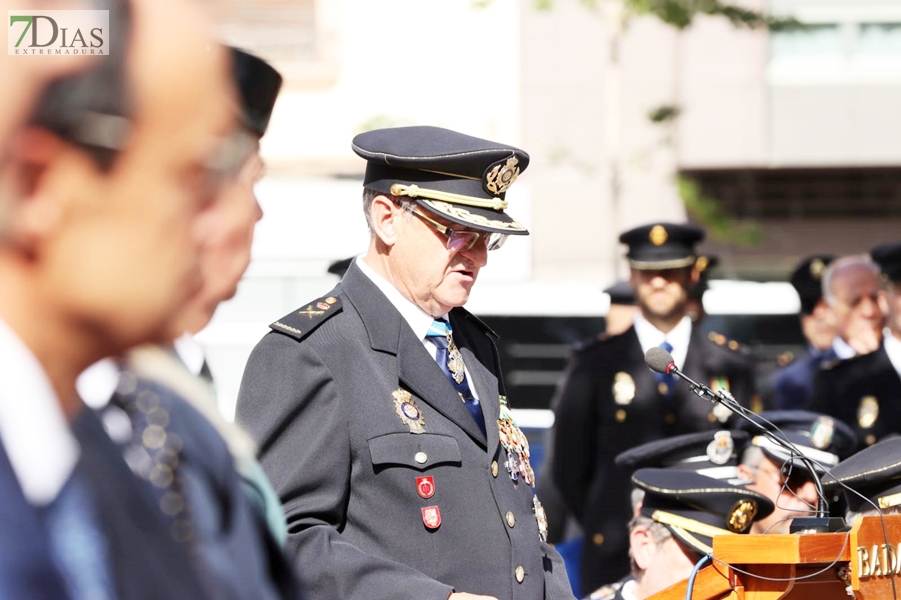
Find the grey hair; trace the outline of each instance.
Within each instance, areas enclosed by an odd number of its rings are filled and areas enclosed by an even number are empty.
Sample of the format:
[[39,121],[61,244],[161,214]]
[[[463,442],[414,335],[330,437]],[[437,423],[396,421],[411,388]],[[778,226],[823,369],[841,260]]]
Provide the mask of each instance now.
[[867,255],[864,254],[860,255],[851,255],[840,258],[830,263],[824,270],[821,283],[822,287],[821,291],[824,298],[830,306],[834,305],[837,299],[833,287],[833,281],[838,273],[850,267],[859,266],[871,270],[878,278],[881,273],[881,268]]
[[[630,535],[636,529],[640,527],[646,529],[658,548],[668,539],[672,538],[672,532],[664,525],[644,515],[640,514],[633,517],[629,522],[628,527]],[[632,575],[637,579],[641,576],[642,571],[638,566],[635,561],[630,547],[629,555]]]
[[371,210],[374,199],[379,196],[383,196],[389,199],[396,204],[409,213],[411,213],[415,207],[413,201],[407,198],[402,198],[389,194],[384,193],[368,188],[364,188],[362,197],[363,201],[363,207],[364,215],[370,236],[374,236],[374,229],[371,214]]
[[742,454],[741,463],[751,468],[758,468],[765,457],[762,449],[757,446],[749,445]]

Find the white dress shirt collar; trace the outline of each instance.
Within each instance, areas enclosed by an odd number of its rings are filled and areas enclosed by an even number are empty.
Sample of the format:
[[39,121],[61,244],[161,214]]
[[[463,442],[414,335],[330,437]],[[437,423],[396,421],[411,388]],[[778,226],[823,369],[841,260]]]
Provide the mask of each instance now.
[[852,347],[839,336],[836,336],[833,341],[832,347],[837,357],[841,360],[846,360],[857,355],[856,350]]
[[53,501],[71,474],[79,457],[80,449],[45,371],[31,351],[0,318],[0,356],[5,357],[0,363],[0,438],[25,497],[33,505],[43,506]]
[[658,347],[666,340],[673,348],[671,353],[677,367],[683,368],[685,362],[692,329],[691,319],[686,315],[669,333],[663,333],[645,319],[640,312],[635,315],[634,322],[635,331],[643,351],[645,354],[651,347]]
[[884,347],[890,361],[897,372],[901,377],[901,340],[898,340],[887,328],[884,334]]

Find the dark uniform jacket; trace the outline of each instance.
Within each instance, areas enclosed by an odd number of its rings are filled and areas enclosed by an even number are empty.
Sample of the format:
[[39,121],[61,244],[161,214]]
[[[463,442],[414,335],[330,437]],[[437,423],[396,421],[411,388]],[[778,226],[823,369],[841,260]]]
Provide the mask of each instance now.
[[[482,405],[487,429],[487,440],[443,373],[395,307],[355,264],[351,266],[341,283],[328,296],[276,322],[251,355],[240,390],[236,415],[259,443],[263,465],[283,502],[298,572],[310,599],[445,600],[452,590],[525,600],[572,598],[561,558],[550,546],[540,541],[531,488],[521,478],[515,483],[505,470],[497,423],[502,386],[492,332],[461,308],[450,312],[454,336]],[[394,398],[408,398],[421,410],[424,432],[416,434],[401,417]],[[433,495],[421,498],[418,477],[433,477]]]
[[[622,335],[597,339],[574,352],[553,402],[555,413],[553,460],[554,478],[567,503],[582,525],[585,537],[582,569],[582,594],[587,595],[606,582],[618,579],[629,572],[627,524],[632,515],[630,503],[631,473],[614,465],[614,457],[621,452],[640,444],[670,436],[727,427],[717,416],[733,420],[722,408],[715,409],[711,403],[694,395],[684,383],[677,381],[668,400],[660,394],[655,374],[645,364],[643,352],[633,326]],[[748,407],[754,392],[751,366],[741,354],[711,341],[698,327],[693,327],[682,371],[696,381],[716,389],[720,385],[729,389],[739,403]]]
[[862,445],[870,445],[890,433],[901,433],[901,381],[885,350],[884,343],[876,351],[839,362],[835,361],[826,365],[816,376],[813,399],[810,410],[827,414],[845,422],[852,427]]
[[803,355],[776,373],[772,380],[773,394],[773,404],[777,410],[807,410],[812,400],[815,377],[825,363],[835,358],[834,352],[831,348],[825,351],[817,351]]

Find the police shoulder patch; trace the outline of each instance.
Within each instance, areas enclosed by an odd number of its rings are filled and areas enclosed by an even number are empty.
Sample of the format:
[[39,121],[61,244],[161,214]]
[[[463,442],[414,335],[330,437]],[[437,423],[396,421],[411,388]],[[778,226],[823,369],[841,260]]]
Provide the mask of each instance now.
[[288,335],[301,341],[332,316],[340,312],[342,308],[342,301],[340,296],[330,294],[305,305],[271,324],[270,328],[274,331]]

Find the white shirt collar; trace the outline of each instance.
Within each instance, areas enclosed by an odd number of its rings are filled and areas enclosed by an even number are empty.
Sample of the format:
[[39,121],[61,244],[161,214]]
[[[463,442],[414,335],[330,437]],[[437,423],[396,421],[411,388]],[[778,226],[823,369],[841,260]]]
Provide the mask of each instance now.
[[31,351],[0,318],[0,356],[5,357],[0,363],[0,437],[17,479],[27,500],[32,504],[42,506],[52,502],[72,473],[80,453],[80,448],[70,429],[55,392],[43,368]]
[[890,361],[897,372],[901,377],[901,340],[899,340],[887,329],[884,334],[884,347]]
[[663,333],[645,319],[640,312],[635,315],[634,322],[634,327],[642,349],[646,353],[651,347],[658,347],[665,341],[669,342],[673,349],[671,353],[677,367],[683,368],[691,335],[692,327],[691,319],[687,315],[668,333]]
[[76,381],[76,388],[79,395],[86,405],[95,410],[100,410],[108,405],[118,385],[120,370],[118,363],[113,358],[104,358],[91,365],[80,374]]
[[196,376],[200,374],[205,360],[205,354],[203,346],[189,333],[184,333],[183,335],[175,339],[173,343],[174,348],[178,356],[190,373]]
[[620,590],[620,594],[624,600],[637,600],[636,592],[637,580],[631,579],[625,582]]
[[846,342],[839,336],[836,336],[833,341],[832,347],[837,357],[841,360],[846,360],[857,355],[857,352]]
[[434,318],[406,298],[389,282],[364,262],[362,254],[355,259],[355,263],[360,269],[379,289],[399,312],[411,328],[418,339],[424,340],[433,322]]

